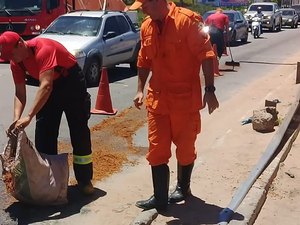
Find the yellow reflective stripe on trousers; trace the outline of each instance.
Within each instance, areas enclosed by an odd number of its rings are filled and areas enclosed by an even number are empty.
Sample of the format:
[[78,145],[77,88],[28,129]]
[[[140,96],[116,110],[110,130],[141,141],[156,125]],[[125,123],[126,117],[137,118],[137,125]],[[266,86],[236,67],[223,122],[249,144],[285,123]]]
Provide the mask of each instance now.
[[89,155],[88,155],[83,156],[73,155],[73,162],[74,164],[85,165],[91,163],[92,163],[92,156],[91,154]]

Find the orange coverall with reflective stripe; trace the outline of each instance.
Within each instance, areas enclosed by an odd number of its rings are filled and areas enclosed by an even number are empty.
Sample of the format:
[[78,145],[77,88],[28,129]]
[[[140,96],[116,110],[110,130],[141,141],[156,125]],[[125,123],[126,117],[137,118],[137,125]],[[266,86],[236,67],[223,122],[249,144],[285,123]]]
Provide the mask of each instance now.
[[202,107],[202,102],[200,78],[200,74],[201,61],[206,58],[215,57],[213,50],[210,43],[209,37],[200,32],[203,22],[201,16],[187,9],[177,7],[171,1],[170,6],[170,10],[165,20],[162,30],[160,31],[155,21],[150,18],[146,18],[141,27],[141,48],[139,54],[137,66],[140,67],[150,69],[152,73],[149,83],[146,99],[146,105],[148,112],[148,127],[149,151],[147,155],[147,159],[152,166],[167,164],[171,155],[171,143],[173,142],[176,146],[176,153],[177,159],[181,165],[187,165],[192,163],[196,159],[195,142],[197,135],[200,131],[200,113],[199,111]]

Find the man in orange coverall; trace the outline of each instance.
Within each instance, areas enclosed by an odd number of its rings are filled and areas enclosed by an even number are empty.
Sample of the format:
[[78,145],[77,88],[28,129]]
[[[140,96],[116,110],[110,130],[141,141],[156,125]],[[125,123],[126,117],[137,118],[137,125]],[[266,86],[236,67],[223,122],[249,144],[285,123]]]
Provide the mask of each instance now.
[[[174,3],[163,0],[136,0],[129,9],[134,10],[139,8],[150,17],[145,18],[141,27],[141,47],[138,59],[138,90],[133,102],[139,110],[143,102],[143,91],[150,71],[152,71],[146,99],[146,105],[148,112],[148,128],[149,150],[146,158],[151,166],[154,194],[149,199],[136,202],[136,206],[146,210],[154,208],[163,210],[167,208],[168,202],[172,203],[181,201],[191,194],[190,183],[191,174],[196,157],[195,142],[197,135],[200,131],[200,109],[208,105],[208,110],[211,114],[219,105],[215,94],[213,66],[213,57],[215,57],[209,38],[202,30],[203,23],[201,16],[187,9],[176,7]],[[171,156],[171,145],[172,141],[176,146],[176,155],[178,162],[178,182],[174,192],[168,197],[169,183],[169,170],[168,163]],[[204,96],[202,101],[201,87],[199,74],[202,63],[206,86]]]

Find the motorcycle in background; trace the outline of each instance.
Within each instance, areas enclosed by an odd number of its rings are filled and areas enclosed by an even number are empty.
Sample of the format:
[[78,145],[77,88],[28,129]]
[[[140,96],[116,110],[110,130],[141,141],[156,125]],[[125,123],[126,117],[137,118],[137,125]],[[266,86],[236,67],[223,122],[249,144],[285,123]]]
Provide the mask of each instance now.
[[261,34],[261,18],[260,18],[256,16],[252,18],[251,29],[251,33],[256,40],[257,37],[258,39]]

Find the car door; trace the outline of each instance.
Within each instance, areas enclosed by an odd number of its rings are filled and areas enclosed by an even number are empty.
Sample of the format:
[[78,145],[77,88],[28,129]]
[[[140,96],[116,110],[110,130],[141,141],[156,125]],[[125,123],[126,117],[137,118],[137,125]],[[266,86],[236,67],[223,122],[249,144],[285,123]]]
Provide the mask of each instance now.
[[276,23],[275,21],[275,26],[279,24],[281,24],[281,10],[280,12],[279,8],[277,4],[274,4],[274,13],[275,19]]
[[242,13],[238,11],[237,14],[237,19],[239,22],[238,21],[239,27],[239,38],[246,38],[244,37],[248,35],[246,35],[248,32],[248,24],[246,20],[242,14]]
[[240,39],[241,35],[242,37],[243,27],[243,22],[239,16],[238,12],[235,12],[234,15],[234,20],[236,31],[236,38],[237,40]]
[[103,66],[110,66],[115,65],[118,61],[118,60],[123,53],[122,51],[123,47],[123,38],[115,15],[107,17],[106,17],[103,22],[104,22],[104,27],[102,35],[103,43],[102,58]]
[[133,32],[125,16],[117,16],[117,21],[119,25],[121,36],[121,40],[122,44],[120,46],[120,52],[122,52],[122,54],[118,55],[121,57],[117,60],[120,62],[123,62],[129,59],[133,56],[137,41],[137,37],[136,33]]

